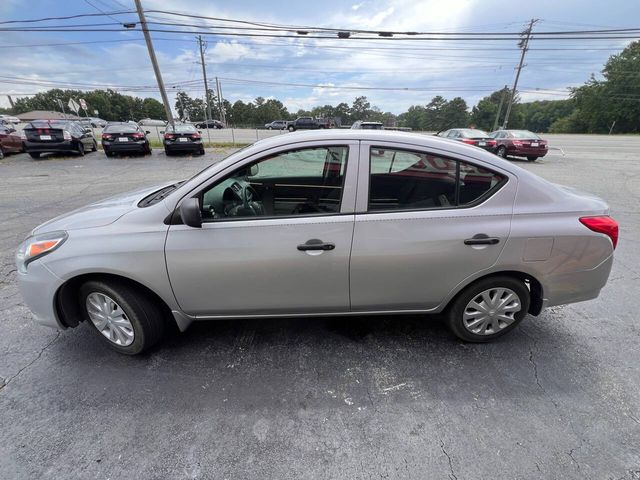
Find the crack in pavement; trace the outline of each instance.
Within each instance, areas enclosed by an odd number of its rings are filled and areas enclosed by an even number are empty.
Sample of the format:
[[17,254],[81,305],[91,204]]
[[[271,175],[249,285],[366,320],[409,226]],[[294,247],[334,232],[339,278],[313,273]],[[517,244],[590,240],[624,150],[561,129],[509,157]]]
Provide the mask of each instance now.
[[450,472],[449,478],[454,478],[452,479],[457,480],[457,477],[454,471],[451,457],[450,456],[446,451],[444,442],[440,439],[440,446],[443,453],[446,457],[447,457],[449,466]]
[[56,334],[53,339],[46,344],[40,351],[37,356],[26,365],[20,368],[17,373],[11,376],[6,379],[2,379],[2,385],[0,386],[0,390],[1,390],[8,385],[24,371],[34,364],[34,363],[40,359],[42,355],[60,336],[60,332],[56,332]]
[[582,447],[578,447],[576,448],[571,448],[567,453],[567,454],[571,459],[573,464],[574,462],[579,472],[581,469],[580,464],[573,456],[574,451],[577,449],[581,448]]

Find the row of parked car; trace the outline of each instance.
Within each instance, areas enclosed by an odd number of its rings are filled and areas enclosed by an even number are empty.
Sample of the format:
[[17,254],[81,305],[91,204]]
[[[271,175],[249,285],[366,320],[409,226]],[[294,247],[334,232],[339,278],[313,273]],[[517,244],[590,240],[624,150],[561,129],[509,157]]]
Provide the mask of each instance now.
[[[91,128],[77,121],[67,120],[35,120],[26,124],[23,130],[19,132],[12,126],[4,124],[0,125],[0,159],[7,153],[27,152],[34,159],[45,153],[71,153],[83,156],[88,151],[98,151],[98,142]],[[110,122],[105,125],[102,132],[101,141],[102,148],[107,156],[125,153],[151,154],[152,149],[147,136],[150,132],[134,122]],[[201,155],[205,153],[200,131],[190,124],[166,125],[163,131],[163,145],[167,155],[178,153],[192,153]]]
[[531,161],[535,160],[546,155],[548,151],[548,143],[535,133],[527,130],[499,130],[489,133],[478,129],[466,128],[454,128],[439,133],[436,135],[479,147],[497,154],[499,156],[505,158],[509,156],[524,157]]

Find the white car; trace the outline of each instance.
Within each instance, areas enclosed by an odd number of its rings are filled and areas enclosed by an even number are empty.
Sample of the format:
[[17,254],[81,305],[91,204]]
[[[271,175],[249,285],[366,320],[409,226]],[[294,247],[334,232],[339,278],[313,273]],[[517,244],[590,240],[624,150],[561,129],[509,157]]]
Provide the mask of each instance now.
[[17,125],[17,124],[21,123],[21,120],[16,117],[4,114],[0,114],[0,123]]
[[144,118],[146,119],[141,119],[138,123],[138,125],[143,126],[156,126],[163,127],[167,125],[167,121],[156,119]]

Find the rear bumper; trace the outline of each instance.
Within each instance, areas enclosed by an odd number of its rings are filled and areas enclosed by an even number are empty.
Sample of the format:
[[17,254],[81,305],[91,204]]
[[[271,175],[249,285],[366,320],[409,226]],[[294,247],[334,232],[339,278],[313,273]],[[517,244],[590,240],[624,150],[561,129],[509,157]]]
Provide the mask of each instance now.
[[27,273],[17,273],[17,281],[20,292],[26,304],[31,311],[35,322],[42,325],[57,329],[65,329],[64,325],[58,319],[55,307],[55,294],[58,289],[64,282],[42,264],[40,260],[36,260],[28,264]]
[[27,140],[28,141],[24,141],[25,152],[29,153],[32,152],[44,153],[47,152],[70,152],[78,150],[78,146],[77,142],[72,141],[54,142],[35,142]]
[[180,152],[199,151],[203,149],[203,144],[200,142],[176,142],[172,143],[165,143],[164,146],[165,150],[172,152]]
[[544,300],[543,301],[543,308],[553,306],[579,302],[594,299],[598,296],[602,288],[606,285],[613,263],[613,254],[595,268],[588,270],[547,276],[544,280],[543,289]]
[[141,152],[145,151],[146,147],[146,141],[116,142],[106,142],[102,141],[102,146],[105,151],[116,152]]
[[520,147],[511,147],[506,150],[509,155],[520,156],[533,156],[542,157],[546,155],[549,149],[545,148],[540,148],[532,147],[534,148]]

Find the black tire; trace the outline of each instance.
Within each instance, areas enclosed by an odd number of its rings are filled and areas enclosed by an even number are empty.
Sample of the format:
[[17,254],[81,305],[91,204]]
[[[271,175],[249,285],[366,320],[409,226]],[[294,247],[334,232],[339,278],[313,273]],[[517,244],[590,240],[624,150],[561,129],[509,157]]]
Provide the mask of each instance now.
[[29,152],[29,155],[34,159],[39,159],[40,157],[40,152]]
[[85,155],[85,151],[84,144],[80,141],[78,144],[77,152],[79,156],[83,156]]
[[295,127],[291,126],[287,127],[287,129],[290,133],[291,132],[295,131]]
[[271,130],[274,128],[270,126],[266,128],[268,129],[266,130]]
[[[111,348],[123,354],[132,355],[138,354],[155,345],[163,336],[165,330],[166,322],[162,309],[143,292],[124,283],[113,281],[89,281],[80,286],[79,297],[79,303],[85,320],[91,327],[102,341]],[[89,294],[94,292],[106,295],[115,301],[122,309],[133,327],[134,339],[130,345],[126,346],[116,344],[103,335],[89,318],[86,306],[86,300]]]
[[145,156],[146,155],[150,155],[152,154],[152,150],[150,146],[151,145],[146,145],[143,152]]
[[[520,280],[516,278],[508,276],[493,276],[481,280],[472,284],[456,296],[449,306],[447,314],[447,325],[454,335],[467,342],[484,343],[504,335],[516,327],[524,318],[527,314],[530,303],[530,294],[526,285]],[[495,288],[508,288],[519,297],[520,310],[513,314],[514,321],[510,324],[500,329],[494,333],[482,334],[477,334],[469,330],[465,327],[463,317],[465,309],[469,303],[483,292]]]
[[199,151],[198,153],[200,156],[205,155],[205,150],[203,146]]
[[1,147],[0,148],[0,159],[3,159],[4,157],[4,153]]
[[506,147],[504,146],[499,146],[496,151],[496,153],[499,157],[504,158],[508,157],[507,156],[506,151]]
[[527,156],[527,160],[530,162],[532,162],[536,161],[539,157],[537,156]]
[[165,155],[168,156],[172,156],[173,154],[169,149],[165,148]]
[[97,152],[98,149],[97,142],[94,140],[92,147],[92,152]]

